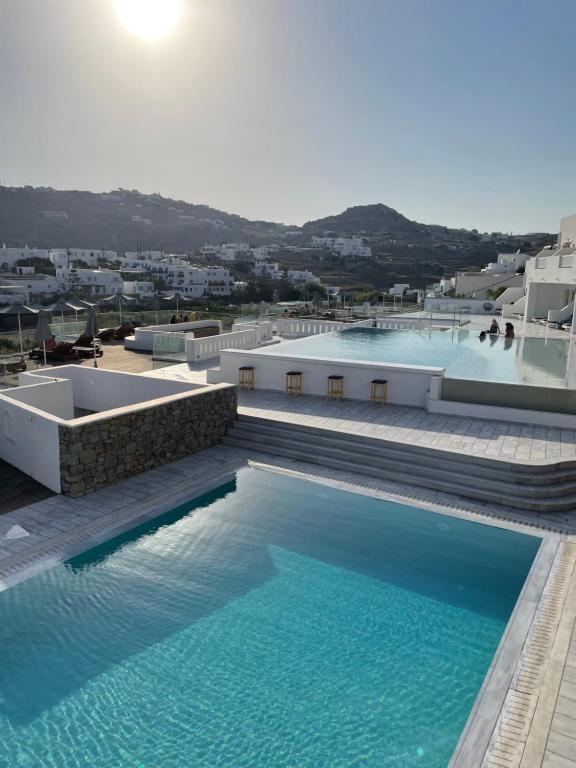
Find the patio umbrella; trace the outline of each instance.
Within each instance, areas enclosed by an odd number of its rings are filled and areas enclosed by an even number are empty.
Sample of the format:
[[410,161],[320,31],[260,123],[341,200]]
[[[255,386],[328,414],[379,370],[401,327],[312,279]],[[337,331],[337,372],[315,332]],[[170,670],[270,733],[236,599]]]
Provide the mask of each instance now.
[[63,300],[59,300],[51,305],[45,308],[46,311],[52,313],[60,312],[61,314],[62,327],[64,323],[64,311],[73,311],[77,314],[78,311],[84,311],[84,308],[77,304],[74,304],[68,301]]
[[89,309],[96,306],[96,303],[87,301],[87,300],[76,297],[72,297],[67,301],[73,305],[84,308]]
[[104,302],[113,303],[117,304],[119,309],[120,321],[120,325],[122,325],[122,305],[125,303],[130,303],[136,300],[120,292],[117,293],[109,297],[103,299]]
[[88,311],[88,315],[86,325],[84,331],[84,335],[92,337],[92,340],[94,352],[94,367],[98,367],[97,365],[96,348],[96,339],[98,332],[98,326],[96,312],[95,308],[91,307]]
[[38,314],[38,321],[36,329],[36,340],[38,344],[42,346],[44,354],[44,365],[47,366],[46,347],[46,342],[51,340],[52,336],[49,325],[47,312],[41,309]]
[[174,292],[176,293],[166,296],[162,297],[162,300],[171,301],[176,301],[176,312],[179,313],[179,302],[187,302],[192,300],[191,297],[186,296],[178,292]]
[[18,321],[18,328],[20,344],[20,351],[23,355],[23,342],[21,324],[20,316],[23,315],[37,314],[38,310],[30,307],[19,302],[15,302],[4,308],[0,309],[0,313],[8,315],[17,315]]

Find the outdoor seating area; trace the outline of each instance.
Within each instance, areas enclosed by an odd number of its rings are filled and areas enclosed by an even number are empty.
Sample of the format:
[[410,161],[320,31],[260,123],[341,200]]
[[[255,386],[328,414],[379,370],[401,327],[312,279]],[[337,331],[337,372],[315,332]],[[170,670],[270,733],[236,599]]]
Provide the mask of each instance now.
[[65,362],[94,357],[102,357],[103,353],[102,346],[100,340],[91,336],[82,335],[72,342],[64,341],[56,342],[53,338],[47,341],[44,346],[35,348],[29,352],[29,358],[33,360],[46,361],[47,363],[56,362]]

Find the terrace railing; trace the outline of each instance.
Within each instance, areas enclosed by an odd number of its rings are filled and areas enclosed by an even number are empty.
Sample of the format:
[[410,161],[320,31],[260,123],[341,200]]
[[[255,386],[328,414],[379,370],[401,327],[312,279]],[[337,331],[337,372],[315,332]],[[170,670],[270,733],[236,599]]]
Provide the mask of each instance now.
[[260,345],[262,336],[260,328],[257,325],[241,330],[215,336],[195,339],[192,334],[186,334],[185,349],[186,347],[186,358],[188,362],[197,362],[211,359],[217,357],[222,350],[227,349],[254,349]]
[[159,360],[177,362],[186,362],[185,334],[176,332],[171,333],[155,333],[153,336],[152,359]]

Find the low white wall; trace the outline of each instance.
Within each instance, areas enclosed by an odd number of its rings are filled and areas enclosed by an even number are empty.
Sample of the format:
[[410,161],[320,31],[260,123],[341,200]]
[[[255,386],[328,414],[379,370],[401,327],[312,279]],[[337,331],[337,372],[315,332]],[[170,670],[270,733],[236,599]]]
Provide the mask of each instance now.
[[[435,318],[429,315],[424,317],[410,318],[380,318],[375,321],[377,329],[389,330],[406,330],[410,329],[417,330],[426,330],[431,327],[438,328],[454,327],[453,319]],[[458,321],[456,318],[456,325]]]
[[463,312],[475,314],[487,314],[494,313],[496,309],[495,301],[486,299],[487,300],[439,298],[426,298],[424,306],[425,311],[433,311],[458,313]]
[[[0,458],[19,469],[39,482],[57,493],[61,492],[60,477],[60,459],[58,425],[58,419],[16,399],[8,397],[3,391],[0,395]],[[54,402],[60,396],[51,394],[46,396]]]
[[506,305],[510,305],[516,302],[525,295],[525,288],[521,286],[519,287],[509,287],[495,300],[494,304],[496,309],[502,309]]
[[524,316],[526,303],[526,296],[524,295],[519,298],[513,303],[504,303],[502,306],[502,318],[512,318],[518,315]]
[[259,346],[261,342],[261,331],[260,326],[251,326],[241,330],[210,337],[196,339],[187,337],[185,341],[186,359],[189,362],[195,362],[212,359],[218,357],[221,351],[225,349],[253,349]]
[[21,386],[2,391],[3,395],[12,400],[37,408],[58,418],[68,420],[74,418],[73,386],[71,381],[52,377],[51,381],[36,381],[26,386]]
[[463,417],[502,421],[565,428],[576,429],[576,415],[503,407],[482,405],[440,400],[429,398],[428,412]]
[[256,327],[260,328],[260,342],[266,342],[272,340],[273,336],[273,321],[257,320],[253,322],[241,321],[233,321],[232,330],[233,332],[250,329]]
[[140,351],[152,351],[153,347],[154,334],[177,333],[193,333],[196,329],[211,327],[217,327],[220,334],[223,326],[220,320],[203,320],[201,321],[193,321],[186,323],[168,324],[164,324],[153,326],[147,326],[140,328],[136,328],[133,336],[130,336],[125,339],[125,348]]
[[335,321],[331,321],[311,319],[285,318],[280,318],[275,321],[276,328],[279,334],[285,337],[292,337],[296,338],[333,332],[343,328],[360,327],[370,327],[370,321],[360,321],[356,323],[346,323]]
[[[62,366],[57,369],[58,377],[72,381],[74,405],[80,408],[98,412],[135,404],[196,389],[199,386],[189,383],[114,371],[78,366]],[[40,377],[54,377],[54,368],[20,374],[19,378],[20,384],[37,383]]]
[[384,364],[376,362],[345,361],[325,358],[315,359],[258,352],[227,350],[220,353],[220,368],[208,370],[208,382],[238,384],[238,369],[242,366],[254,366],[255,389],[285,391],[287,371],[298,370],[302,372],[303,394],[326,396],[327,376],[332,375],[344,375],[344,398],[370,400],[371,380],[376,378],[388,380],[388,402],[422,407],[426,406],[431,377],[443,375],[443,369],[433,367]]

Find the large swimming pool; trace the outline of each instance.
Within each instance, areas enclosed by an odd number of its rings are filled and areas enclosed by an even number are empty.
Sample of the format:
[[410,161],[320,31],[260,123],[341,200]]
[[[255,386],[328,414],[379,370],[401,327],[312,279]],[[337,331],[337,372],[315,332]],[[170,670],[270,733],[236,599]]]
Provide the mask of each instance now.
[[368,328],[356,328],[339,332],[309,337],[270,347],[267,353],[311,357],[318,357],[444,367],[448,377],[558,387],[565,387],[569,342],[563,339],[519,338],[508,340],[501,336],[488,336],[485,341],[480,341],[478,331],[463,330],[427,331],[403,330],[383,330]]
[[253,468],[242,470],[234,481],[134,531],[53,568],[0,594],[0,765],[4,768],[412,768],[446,768],[537,550],[541,539],[350,493]]

